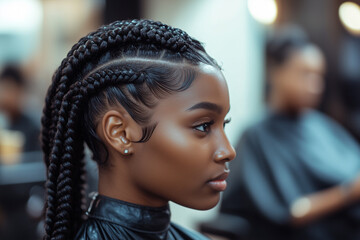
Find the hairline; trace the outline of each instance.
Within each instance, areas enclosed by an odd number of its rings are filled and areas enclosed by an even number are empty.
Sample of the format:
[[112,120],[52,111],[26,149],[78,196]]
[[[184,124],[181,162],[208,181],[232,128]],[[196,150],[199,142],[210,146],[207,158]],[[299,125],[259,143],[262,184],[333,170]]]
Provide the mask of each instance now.
[[[201,64],[197,65],[191,64],[189,63],[185,60],[178,62],[170,61],[159,59],[152,58],[136,57],[124,57],[112,60],[111,60],[104,64],[102,64],[96,67],[86,74],[82,79],[86,79],[97,72],[103,69],[106,69],[110,67],[121,65],[125,63],[144,63],[153,64],[151,63],[162,65],[167,65],[173,67],[178,67],[191,68],[196,71],[198,71]],[[203,64],[210,65],[206,63],[205,63]]]

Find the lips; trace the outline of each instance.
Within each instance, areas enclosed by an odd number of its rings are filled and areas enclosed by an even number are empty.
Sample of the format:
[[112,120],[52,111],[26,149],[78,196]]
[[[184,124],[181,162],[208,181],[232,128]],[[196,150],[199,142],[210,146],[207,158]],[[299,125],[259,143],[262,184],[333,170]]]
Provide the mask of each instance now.
[[227,179],[225,178],[227,178],[229,174],[229,170],[228,170],[226,171],[225,171],[221,174],[216,177],[216,178],[209,180],[212,181],[222,181]]
[[224,191],[226,189],[227,185],[226,178],[227,178],[229,174],[229,170],[225,170],[225,171],[216,177],[207,182],[209,183],[208,184],[213,190],[218,191]]

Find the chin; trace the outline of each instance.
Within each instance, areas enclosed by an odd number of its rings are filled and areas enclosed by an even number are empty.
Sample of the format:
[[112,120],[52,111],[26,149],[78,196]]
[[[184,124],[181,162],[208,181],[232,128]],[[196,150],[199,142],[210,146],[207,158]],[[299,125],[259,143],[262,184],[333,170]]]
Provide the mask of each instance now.
[[212,196],[204,197],[200,199],[197,199],[193,198],[192,201],[182,202],[176,202],[176,203],[185,207],[186,207],[197,210],[208,210],[214,208],[219,202],[220,198],[220,194],[219,192],[216,196]]
[[312,96],[309,96],[301,103],[302,107],[310,109],[316,108],[318,106],[320,102],[320,98]]

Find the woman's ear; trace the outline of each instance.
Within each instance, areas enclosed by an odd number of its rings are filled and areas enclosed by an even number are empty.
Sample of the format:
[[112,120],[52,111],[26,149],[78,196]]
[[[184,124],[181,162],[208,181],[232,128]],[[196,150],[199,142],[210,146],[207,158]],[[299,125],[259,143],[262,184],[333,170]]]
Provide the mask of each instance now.
[[121,154],[125,156],[133,154],[132,142],[130,138],[129,120],[121,112],[114,110],[110,110],[104,114],[101,124],[102,134],[108,146],[112,147],[116,151]]

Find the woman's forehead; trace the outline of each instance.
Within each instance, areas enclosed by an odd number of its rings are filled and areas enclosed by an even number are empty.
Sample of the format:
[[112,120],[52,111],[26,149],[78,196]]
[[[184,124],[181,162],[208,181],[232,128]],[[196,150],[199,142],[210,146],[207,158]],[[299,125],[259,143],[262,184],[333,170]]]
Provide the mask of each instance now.
[[[186,112],[194,106],[200,103],[207,103],[201,106],[205,106],[215,105],[222,110],[220,114],[224,112],[226,113],[230,107],[229,100],[228,88],[225,79],[222,74],[220,70],[208,65],[205,65],[200,67],[199,73],[189,88],[184,91],[174,93],[162,100],[165,101],[159,101],[158,105],[156,108],[156,112],[160,114],[172,113],[177,112]],[[219,112],[218,110],[213,112]]]

